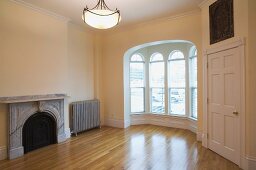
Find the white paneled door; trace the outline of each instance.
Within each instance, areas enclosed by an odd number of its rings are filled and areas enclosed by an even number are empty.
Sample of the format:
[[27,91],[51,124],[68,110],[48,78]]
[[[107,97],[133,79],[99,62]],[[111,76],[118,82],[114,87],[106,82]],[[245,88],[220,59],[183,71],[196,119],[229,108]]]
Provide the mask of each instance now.
[[239,47],[215,53],[208,55],[208,129],[208,139],[209,149],[210,149],[235,163],[239,165],[240,153],[240,113],[241,107],[240,103],[241,97],[241,93],[240,89],[241,83],[241,77],[240,58]]

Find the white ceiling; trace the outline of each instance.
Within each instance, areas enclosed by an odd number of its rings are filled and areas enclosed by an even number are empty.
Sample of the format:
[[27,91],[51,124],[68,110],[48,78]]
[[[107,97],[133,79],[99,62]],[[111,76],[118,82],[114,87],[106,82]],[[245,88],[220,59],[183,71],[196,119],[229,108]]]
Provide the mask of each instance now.
[[[120,25],[134,24],[163,17],[166,17],[189,11],[195,10],[199,8],[198,5],[204,0],[105,0],[106,4],[112,9],[118,8],[120,10],[122,18]],[[84,25],[81,17],[83,8],[87,5],[90,8],[94,7],[97,3],[98,0],[16,0],[19,1],[23,1],[37,7],[53,12],[71,19],[75,23],[80,25]]]

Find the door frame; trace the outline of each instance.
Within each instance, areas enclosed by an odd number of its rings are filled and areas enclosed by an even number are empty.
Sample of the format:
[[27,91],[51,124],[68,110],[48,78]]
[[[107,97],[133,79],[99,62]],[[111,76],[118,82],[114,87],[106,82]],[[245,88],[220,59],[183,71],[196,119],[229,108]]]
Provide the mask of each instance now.
[[241,80],[240,92],[241,94],[241,111],[240,116],[241,114],[240,121],[240,147],[238,152],[240,153],[240,160],[238,164],[238,165],[244,169],[248,169],[246,167],[246,160],[245,135],[246,130],[245,123],[245,70],[245,40],[244,38],[240,38],[235,40],[230,43],[224,44],[219,47],[206,49],[203,53],[203,126],[202,141],[202,145],[207,148],[208,148],[208,117],[208,101],[207,103],[208,95],[208,66],[207,68],[208,62],[208,56],[211,54],[231,49],[236,48],[238,48],[240,54]]

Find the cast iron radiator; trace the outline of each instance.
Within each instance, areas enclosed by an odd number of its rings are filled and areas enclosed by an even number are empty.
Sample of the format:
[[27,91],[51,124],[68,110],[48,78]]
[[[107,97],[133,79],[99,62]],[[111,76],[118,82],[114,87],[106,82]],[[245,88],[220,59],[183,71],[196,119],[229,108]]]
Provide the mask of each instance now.
[[72,117],[71,125],[71,129],[73,133],[77,135],[77,133],[87,130],[97,127],[100,127],[100,104],[99,100],[85,100],[87,101],[83,101],[75,102],[71,103],[71,119]]

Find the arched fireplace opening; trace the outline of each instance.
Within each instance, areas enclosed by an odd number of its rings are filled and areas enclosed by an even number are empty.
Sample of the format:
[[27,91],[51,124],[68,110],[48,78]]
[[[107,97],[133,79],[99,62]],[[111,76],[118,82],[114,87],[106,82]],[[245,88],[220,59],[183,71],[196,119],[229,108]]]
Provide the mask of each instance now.
[[56,122],[53,116],[46,112],[38,112],[29,117],[25,123],[23,129],[22,133],[23,137],[23,141],[24,153],[49,145],[57,143],[56,126]]

